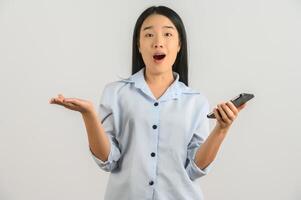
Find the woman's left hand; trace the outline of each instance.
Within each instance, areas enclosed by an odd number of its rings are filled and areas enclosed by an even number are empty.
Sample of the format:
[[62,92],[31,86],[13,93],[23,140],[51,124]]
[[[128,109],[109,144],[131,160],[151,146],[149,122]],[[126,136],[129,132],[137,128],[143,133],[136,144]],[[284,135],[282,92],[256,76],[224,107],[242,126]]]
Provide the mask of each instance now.
[[217,128],[221,130],[228,130],[233,122],[236,118],[237,117],[239,112],[246,106],[246,103],[242,104],[240,107],[236,108],[234,104],[230,101],[226,102],[224,102],[217,105],[217,108],[214,108],[213,112],[217,120],[216,127]]

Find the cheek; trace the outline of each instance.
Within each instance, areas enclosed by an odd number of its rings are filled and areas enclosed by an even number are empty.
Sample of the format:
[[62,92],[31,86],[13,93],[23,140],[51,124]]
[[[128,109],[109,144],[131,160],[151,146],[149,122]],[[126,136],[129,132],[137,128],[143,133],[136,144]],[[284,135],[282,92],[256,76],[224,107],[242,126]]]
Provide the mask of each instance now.
[[148,50],[147,49],[147,48],[144,43],[141,44],[140,42],[139,50],[143,58],[145,55],[146,55]]
[[169,53],[171,56],[172,57],[176,57],[178,52],[178,44],[177,43],[173,43],[169,45]]
[[144,38],[140,38],[139,41],[139,47],[141,51],[145,49],[146,45],[146,41],[144,40],[142,39]]
[[177,52],[179,46],[179,42],[177,40],[173,40],[171,41],[167,41],[167,45],[170,51],[174,51]]
[[148,49],[146,45],[145,47],[145,43],[143,44],[141,44],[140,47],[140,53],[142,57],[144,62],[147,63],[151,62],[152,58],[148,55],[150,55],[149,51],[149,47]]

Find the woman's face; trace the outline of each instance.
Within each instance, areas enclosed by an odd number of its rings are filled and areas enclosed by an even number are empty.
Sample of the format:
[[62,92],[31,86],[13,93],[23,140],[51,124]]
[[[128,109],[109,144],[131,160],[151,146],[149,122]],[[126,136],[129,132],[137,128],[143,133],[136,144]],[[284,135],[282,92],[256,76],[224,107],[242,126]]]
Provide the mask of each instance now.
[[170,19],[162,15],[154,14],[147,17],[144,21],[141,27],[140,31],[140,35],[138,47],[141,54],[146,67],[149,67],[149,70],[156,72],[165,72],[171,69],[176,59],[177,54],[180,49],[180,43],[177,29],[174,25],[170,20]]

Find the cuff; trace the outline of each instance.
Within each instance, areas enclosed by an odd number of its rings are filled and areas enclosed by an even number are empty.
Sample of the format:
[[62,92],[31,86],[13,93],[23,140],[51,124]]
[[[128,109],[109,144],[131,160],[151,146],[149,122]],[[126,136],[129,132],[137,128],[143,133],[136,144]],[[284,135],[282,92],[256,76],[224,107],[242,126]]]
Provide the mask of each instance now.
[[119,160],[120,156],[120,152],[118,148],[113,143],[111,139],[110,140],[110,147],[111,145],[109,156],[108,154],[108,159],[105,161],[100,160],[92,151],[90,147],[89,148],[91,154],[93,158],[100,168],[104,170],[105,171],[110,172],[115,169],[118,165],[117,161]]
[[186,169],[188,173],[191,180],[194,181],[196,179],[208,174],[210,172],[212,165],[212,163],[211,163],[206,167],[204,169],[200,169],[196,164],[194,160],[195,159],[190,159],[190,162]]
[[89,146],[90,153],[93,158],[98,165],[103,166],[107,165],[109,162],[109,158],[108,156],[108,160],[104,161],[101,160],[97,157],[96,156],[92,151],[90,147]]

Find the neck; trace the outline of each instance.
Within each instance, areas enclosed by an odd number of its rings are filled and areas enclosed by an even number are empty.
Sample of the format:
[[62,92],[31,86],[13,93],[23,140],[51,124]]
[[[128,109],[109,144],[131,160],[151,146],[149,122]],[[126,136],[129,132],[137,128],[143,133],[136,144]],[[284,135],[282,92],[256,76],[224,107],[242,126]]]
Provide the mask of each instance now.
[[156,73],[150,72],[145,66],[144,72],[144,76],[146,81],[148,85],[151,85],[155,87],[165,87],[170,85],[174,82],[175,78],[173,75],[173,71],[171,70],[169,70],[165,72],[160,73]]

